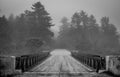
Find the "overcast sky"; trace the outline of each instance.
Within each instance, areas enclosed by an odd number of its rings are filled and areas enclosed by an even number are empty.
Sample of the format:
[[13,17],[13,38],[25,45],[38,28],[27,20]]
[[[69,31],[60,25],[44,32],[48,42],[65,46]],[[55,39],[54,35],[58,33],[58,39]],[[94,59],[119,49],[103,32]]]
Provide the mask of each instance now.
[[58,29],[59,23],[62,17],[65,16],[69,18],[70,19],[75,12],[78,11],[82,10],[86,11],[89,15],[92,14],[95,16],[99,23],[101,17],[105,16],[109,16],[110,18],[110,22],[114,24],[115,24],[119,31],[120,31],[120,0],[0,0],[0,16],[4,14],[7,16],[8,16],[12,13],[16,15],[17,15],[23,12],[28,9],[28,11],[31,7],[31,5],[38,1],[39,1],[44,5],[46,10],[49,12],[51,17],[52,17],[53,21],[56,25],[53,29],[55,31],[59,30]]

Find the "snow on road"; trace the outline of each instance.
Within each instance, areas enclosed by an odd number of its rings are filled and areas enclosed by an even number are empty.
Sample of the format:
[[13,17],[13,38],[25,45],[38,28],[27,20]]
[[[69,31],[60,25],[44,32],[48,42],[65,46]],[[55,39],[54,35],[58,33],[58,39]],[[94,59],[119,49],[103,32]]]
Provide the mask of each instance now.
[[87,68],[75,59],[70,55],[71,53],[69,51],[65,50],[53,50],[55,51],[51,52],[52,56],[50,57],[41,64],[31,70],[31,71],[38,72],[62,72],[77,73],[84,72],[88,72],[93,71]]
[[[51,51],[51,56],[46,60],[42,63],[36,67],[30,70],[29,72],[34,73],[34,74],[37,73],[44,73],[48,74],[49,73],[54,74],[58,74],[60,75],[61,73],[66,73],[67,75],[69,72],[69,75],[72,74],[79,74],[81,75],[82,73],[82,76],[79,77],[91,77],[90,75],[94,74],[92,73],[94,72],[90,69],[86,67],[75,59],[70,55],[71,53],[67,50],[60,49],[62,50],[58,49],[56,51],[55,49],[52,53]],[[66,75],[64,76],[63,75],[63,74],[62,75],[62,76],[56,76],[58,75],[52,76],[51,77],[66,77],[67,77]],[[71,77],[71,76],[67,76],[69,77]],[[75,76],[74,76],[73,77],[77,77]]]

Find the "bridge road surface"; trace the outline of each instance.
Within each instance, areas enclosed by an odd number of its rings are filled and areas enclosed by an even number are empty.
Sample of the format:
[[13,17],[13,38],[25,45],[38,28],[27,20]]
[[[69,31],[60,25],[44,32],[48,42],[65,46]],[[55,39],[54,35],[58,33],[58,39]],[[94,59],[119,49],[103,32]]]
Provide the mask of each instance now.
[[57,49],[52,52],[51,53],[52,56],[51,56],[42,63],[29,71],[24,73],[21,77],[93,77],[96,73],[82,64],[71,56],[70,54],[71,54],[69,51],[61,49],[61,50],[59,49]]

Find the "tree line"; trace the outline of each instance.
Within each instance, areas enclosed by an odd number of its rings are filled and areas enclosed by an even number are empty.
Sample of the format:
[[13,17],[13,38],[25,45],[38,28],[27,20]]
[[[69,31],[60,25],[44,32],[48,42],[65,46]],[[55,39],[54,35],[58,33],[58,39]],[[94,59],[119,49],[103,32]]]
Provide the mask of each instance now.
[[[7,18],[4,16],[0,17],[0,54],[18,53],[22,53],[20,54],[27,53],[35,53],[36,49],[38,49],[44,44],[46,44],[47,45],[50,41],[54,35],[54,34],[50,29],[51,26],[54,26],[51,22],[52,19],[51,18],[49,15],[49,13],[45,10],[44,6],[39,2],[35,2],[37,3],[33,4],[31,8],[33,10],[27,10],[23,13],[19,14],[21,15],[15,16],[12,14]],[[29,52],[28,50],[29,48]]]
[[54,26],[51,21],[52,20],[49,14],[45,9],[43,5],[39,2],[36,2],[36,3],[32,5],[31,10],[27,10],[23,13],[17,16],[15,16],[12,14],[7,18],[4,16],[0,17],[0,54],[11,54],[15,53],[22,54],[35,53],[39,53],[41,48],[46,48],[50,46],[56,48],[66,48],[75,50],[79,50],[80,52],[93,53],[102,53],[100,54],[109,53],[116,53],[120,52],[119,34],[117,31],[117,29],[114,24],[110,23],[109,17],[102,17],[99,25],[94,16],[95,15],[89,15],[85,12],[83,11],[79,12],[75,12],[72,17],[70,23],[66,17],[65,17],[61,20],[62,26],[61,24],[59,35],[57,38],[58,39],[53,40],[54,33],[49,29],[53,26]]
[[110,23],[109,18],[110,17],[105,17],[107,16],[101,18],[100,24],[98,24],[94,16],[95,15],[88,15],[86,12],[82,11],[80,12],[75,12],[72,17],[71,20],[71,22],[68,22],[68,20],[65,16],[61,21],[62,25],[61,24],[59,35],[56,41],[58,47],[65,48],[65,47],[69,49],[74,49],[78,50],[83,53],[94,53],[99,54],[97,53],[104,54],[109,54],[118,53],[120,52],[119,49],[120,51],[119,35],[117,31],[117,29],[114,24]]

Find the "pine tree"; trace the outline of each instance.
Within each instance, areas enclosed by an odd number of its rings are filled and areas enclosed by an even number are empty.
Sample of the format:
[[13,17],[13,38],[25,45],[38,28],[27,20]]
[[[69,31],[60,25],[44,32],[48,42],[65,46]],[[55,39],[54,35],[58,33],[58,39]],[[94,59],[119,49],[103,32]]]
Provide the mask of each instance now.
[[50,27],[53,26],[51,22],[51,16],[50,18],[49,14],[45,9],[43,5],[39,2],[38,2],[32,5],[32,11],[26,11],[25,14],[27,18],[28,18],[27,23],[30,27],[31,28],[30,31],[30,37],[38,37],[45,40],[46,39],[47,40],[49,39],[53,36],[53,32],[50,31]]

